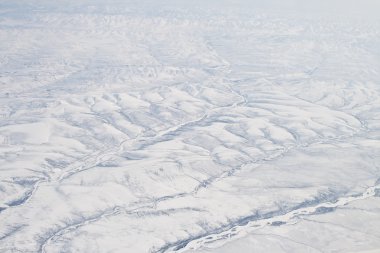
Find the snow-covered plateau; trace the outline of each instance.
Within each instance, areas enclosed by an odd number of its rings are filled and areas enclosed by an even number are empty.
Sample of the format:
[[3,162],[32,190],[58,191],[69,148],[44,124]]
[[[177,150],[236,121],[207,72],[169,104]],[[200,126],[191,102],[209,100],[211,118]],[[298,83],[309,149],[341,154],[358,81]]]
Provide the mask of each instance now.
[[380,2],[375,0],[311,0],[307,1],[295,0],[193,0],[109,0],[0,0],[0,253],[144,253],[175,252],[198,253],[278,253],[351,252],[380,253],[380,17]]

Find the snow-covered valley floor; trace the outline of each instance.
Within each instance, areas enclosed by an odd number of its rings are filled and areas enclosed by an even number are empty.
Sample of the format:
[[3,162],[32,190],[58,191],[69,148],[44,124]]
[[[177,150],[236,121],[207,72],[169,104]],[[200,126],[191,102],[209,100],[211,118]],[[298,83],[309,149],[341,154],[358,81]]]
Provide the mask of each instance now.
[[292,9],[288,6],[278,9],[252,1],[192,1],[117,1],[90,1],[0,0],[0,252],[74,253],[207,252],[224,253],[247,252],[259,253],[276,252],[380,252],[380,19],[354,8],[346,15]]

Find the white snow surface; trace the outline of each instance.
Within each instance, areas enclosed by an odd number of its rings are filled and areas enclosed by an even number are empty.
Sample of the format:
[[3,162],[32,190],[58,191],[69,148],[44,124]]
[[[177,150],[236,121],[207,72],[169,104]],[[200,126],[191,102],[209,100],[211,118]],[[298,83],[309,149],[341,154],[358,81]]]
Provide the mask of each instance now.
[[228,0],[94,1],[0,0],[0,253],[74,253],[207,252],[224,253],[247,252],[380,252],[380,20],[377,16],[380,4],[372,0],[355,1],[327,0],[305,2],[297,0],[269,1]]

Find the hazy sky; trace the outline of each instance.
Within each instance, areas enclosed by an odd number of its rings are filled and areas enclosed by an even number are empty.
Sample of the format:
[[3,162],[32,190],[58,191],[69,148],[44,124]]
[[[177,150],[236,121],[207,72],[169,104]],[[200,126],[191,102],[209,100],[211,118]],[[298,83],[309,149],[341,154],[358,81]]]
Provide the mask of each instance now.
[[204,0],[200,2],[211,2],[220,6],[221,8],[224,4],[226,6],[230,5],[241,6],[248,6],[252,8],[261,8],[269,10],[276,10],[316,12],[334,13],[338,14],[361,15],[373,14],[380,17],[380,0]]
[[335,15],[339,15],[351,17],[359,16],[364,17],[380,17],[380,0],[58,0],[54,1],[48,0],[21,0],[17,1],[11,0],[0,0],[0,11],[10,6],[17,6],[21,8],[32,8],[36,7],[37,9],[44,8],[65,9],[69,6],[75,6],[108,5],[121,6],[125,7],[138,5],[151,6],[153,10],[158,10],[162,7],[170,7],[183,8],[202,7],[206,6],[210,7],[216,11],[231,8],[239,8],[247,10],[284,11],[290,11],[307,14],[308,13]]

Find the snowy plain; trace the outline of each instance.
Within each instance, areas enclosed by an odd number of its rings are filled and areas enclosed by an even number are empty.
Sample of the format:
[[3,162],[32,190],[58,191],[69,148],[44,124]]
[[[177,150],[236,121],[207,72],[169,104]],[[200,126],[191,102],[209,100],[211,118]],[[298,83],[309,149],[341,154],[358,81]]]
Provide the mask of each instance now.
[[377,16],[380,4],[373,0],[353,1],[248,0],[144,1],[89,1],[0,0],[0,252],[50,253],[201,252],[229,253],[242,252],[380,252],[380,20]]

